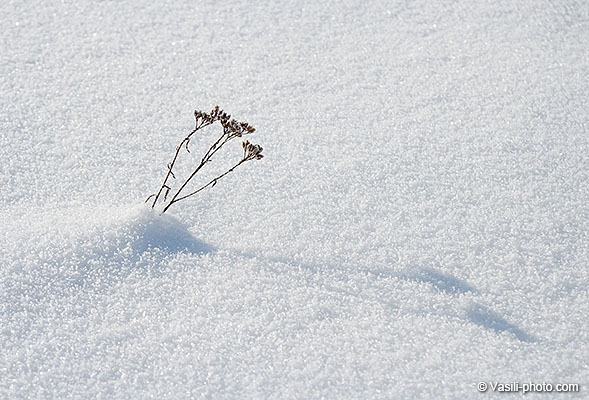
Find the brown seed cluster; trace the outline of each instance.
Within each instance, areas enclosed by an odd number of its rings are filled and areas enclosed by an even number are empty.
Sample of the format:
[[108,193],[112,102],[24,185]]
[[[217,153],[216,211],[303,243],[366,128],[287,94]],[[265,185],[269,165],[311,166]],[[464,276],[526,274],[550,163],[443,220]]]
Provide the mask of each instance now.
[[230,118],[232,117],[217,106],[216,106],[208,113],[201,111],[195,110],[194,114],[196,121],[196,126],[200,127],[204,125],[209,125],[219,121],[223,127],[225,133],[232,137],[240,137],[245,134],[251,134],[256,130],[252,126],[245,122],[241,122]]
[[244,160],[249,160],[256,159],[258,160],[263,158],[263,154],[260,153],[264,150],[263,149],[260,145],[250,143],[248,140],[247,140],[242,143],[242,146],[244,150]]

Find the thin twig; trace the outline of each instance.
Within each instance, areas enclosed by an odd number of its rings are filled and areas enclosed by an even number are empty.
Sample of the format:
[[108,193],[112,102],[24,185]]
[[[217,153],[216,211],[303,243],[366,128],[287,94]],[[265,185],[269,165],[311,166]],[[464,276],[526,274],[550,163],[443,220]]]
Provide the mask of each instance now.
[[[217,181],[227,175],[244,162],[255,159],[263,158],[261,146],[250,144],[247,140],[243,142],[244,154],[242,159],[232,167],[206,184],[186,195],[180,195],[196,175],[228,141],[256,131],[252,126],[244,122],[238,122],[229,118],[231,117],[217,106],[210,113],[206,113],[199,111],[194,111],[195,119],[195,127],[180,143],[177,147],[172,161],[167,167],[167,172],[163,182],[158,192],[148,197],[146,201],[147,203],[152,197],[156,197],[151,205],[154,209],[164,191],[163,202],[165,204],[162,213],[166,212],[172,204],[192,196],[208,187],[212,187],[216,185]],[[172,190],[168,183],[170,176],[176,179],[173,169],[183,146],[190,153],[188,145],[193,135],[199,130],[215,123],[218,122],[223,126],[223,131],[219,138],[211,145],[202,158],[200,162],[188,177],[175,192],[171,199],[166,203],[168,196]]]
[[170,201],[170,202],[164,209],[162,213],[166,211],[170,206],[176,202],[180,201],[196,194],[203,190],[211,185],[215,185],[218,180],[219,180],[231,172],[240,165],[247,160],[244,158],[224,173],[213,179],[209,182],[198,189],[188,194]]
[[193,134],[199,130],[213,123],[208,121],[208,123],[203,120],[201,120],[199,124],[199,117],[195,114],[196,123],[195,121],[195,127],[182,141],[177,147],[174,157],[172,161],[168,167],[168,171],[160,188],[155,197],[152,207],[153,208],[155,207],[160,196],[166,185],[169,178],[173,174],[172,170],[178,157],[178,156],[183,144],[186,143],[186,148]]

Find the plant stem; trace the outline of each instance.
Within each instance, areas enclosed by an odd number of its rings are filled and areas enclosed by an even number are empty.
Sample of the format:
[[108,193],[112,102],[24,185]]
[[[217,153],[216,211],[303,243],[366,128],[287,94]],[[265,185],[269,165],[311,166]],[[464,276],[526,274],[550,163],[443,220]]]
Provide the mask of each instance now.
[[[181,197],[172,199],[162,212],[162,214],[174,203],[187,198],[196,194],[208,187],[215,184],[220,179],[231,172],[240,165],[248,159],[244,158],[224,173],[213,179],[209,182],[198,189],[188,194]],[[177,194],[180,192],[178,190]]]
[[183,144],[186,139],[185,138],[177,148],[173,159],[171,163],[168,168],[168,171],[162,184],[156,196],[152,205],[152,210],[156,205],[158,200],[161,193],[166,186],[169,178],[172,173],[172,169],[176,161]]
[[198,125],[198,118],[195,127],[195,129],[188,134],[177,147],[175,154],[172,161],[168,167],[168,171],[162,184],[156,196],[152,205],[152,210],[156,205],[158,200],[162,192],[167,185],[167,181],[172,174],[172,170],[178,157],[179,153],[182,148],[182,146],[186,144],[190,139],[193,134],[200,129],[207,126],[213,122],[206,123],[202,122]]
[[228,136],[222,143],[221,141],[225,136],[225,131],[222,136],[211,146],[205,155],[202,159],[200,163],[196,168],[176,192],[168,204],[162,212],[162,214],[175,202],[180,199],[177,199],[179,195],[182,191],[192,179],[200,170],[211,158],[229,139]]
[[[244,151],[242,159],[224,173],[218,176],[199,188],[187,194],[183,194],[183,192],[196,175],[227,142],[235,138],[240,138],[244,135],[253,133],[255,130],[252,126],[245,122],[239,122],[233,119],[216,105],[215,108],[209,113],[198,111],[194,112],[195,120],[195,128],[187,135],[184,138],[176,148],[173,159],[168,165],[168,170],[162,184],[157,193],[149,196],[145,202],[149,202],[153,196],[154,198],[151,208],[155,208],[162,197],[163,210],[161,214],[165,213],[170,207],[173,204],[196,194],[206,188],[214,186],[218,180],[227,175],[244,162],[255,159],[260,159],[264,156],[261,154],[262,146],[252,144],[246,140],[242,143]],[[171,191],[171,187],[168,183],[171,175],[174,180],[176,177],[173,171],[183,146],[190,153],[188,146],[193,135],[202,128],[213,124],[219,121],[223,128],[223,132],[217,139],[208,149],[197,166],[181,184],[172,196],[168,196]],[[167,197],[172,197],[169,201]]]

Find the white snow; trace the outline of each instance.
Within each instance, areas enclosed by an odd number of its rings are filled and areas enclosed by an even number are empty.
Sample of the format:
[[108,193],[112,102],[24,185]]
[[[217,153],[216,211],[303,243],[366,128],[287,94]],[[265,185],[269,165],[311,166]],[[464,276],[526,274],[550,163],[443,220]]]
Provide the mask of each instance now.
[[[578,383],[582,391],[551,396],[583,398],[589,388],[589,135],[589,2],[572,0],[416,1],[208,1],[46,2],[26,0],[0,3],[0,186],[0,398],[372,398],[474,398],[478,382]],[[193,127],[193,110],[209,110],[216,104],[258,129],[249,141],[263,145],[266,158],[243,165],[210,190],[176,204],[162,217],[142,203],[159,186],[176,145]],[[212,128],[193,140],[193,156],[183,153],[182,172],[216,134]],[[217,169],[237,159],[238,147],[216,157]]]

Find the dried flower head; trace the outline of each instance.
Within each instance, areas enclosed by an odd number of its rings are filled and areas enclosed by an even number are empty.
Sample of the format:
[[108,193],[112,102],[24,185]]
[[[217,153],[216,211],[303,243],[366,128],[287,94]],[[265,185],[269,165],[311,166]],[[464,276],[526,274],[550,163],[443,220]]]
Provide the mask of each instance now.
[[[162,213],[166,211],[172,204],[191,196],[206,188],[215,186],[220,179],[232,171],[244,162],[256,159],[258,160],[263,158],[262,152],[263,148],[259,145],[253,144],[246,140],[241,144],[244,151],[242,159],[230,168],[224,173],[218,176],[206,184],[187,194],[184,191],[189,183],[195,176],[207,163],[211,161],[212,156],[223,147],[223,145],[234,138],[253,133],[256,130],[246,122],[240,122],[230,118],[232,117],[216,105],[209,113],[197,110],[194,111],[195,123],[195,127],[180,143],[176,148],[176,152],[172,161],[168,166],[168,170],[165,178],[158,192],[148,197],[147,201],[155,196],[152,206],[154,209],[162,193],[164,206]],[[173,196],[168,196],[173,190],[168,184],[170,178],[176,179],[173,169],[182,148],[190,152],[188,145],[191,140],[193,135],[199,130],[214,123],[219,122],[223,128],[223,133],[210,147],[188,178],[184,180]],[[167,197],[172,197],[169,201]]]
[[244,150],[244,155],[243,159],[246,160],[259,159],[263,158],[263,154],[261,154],[263,150],[263,148],[259,145],[250,143],[250,142],[246,140],[242,144],[242,146]]

